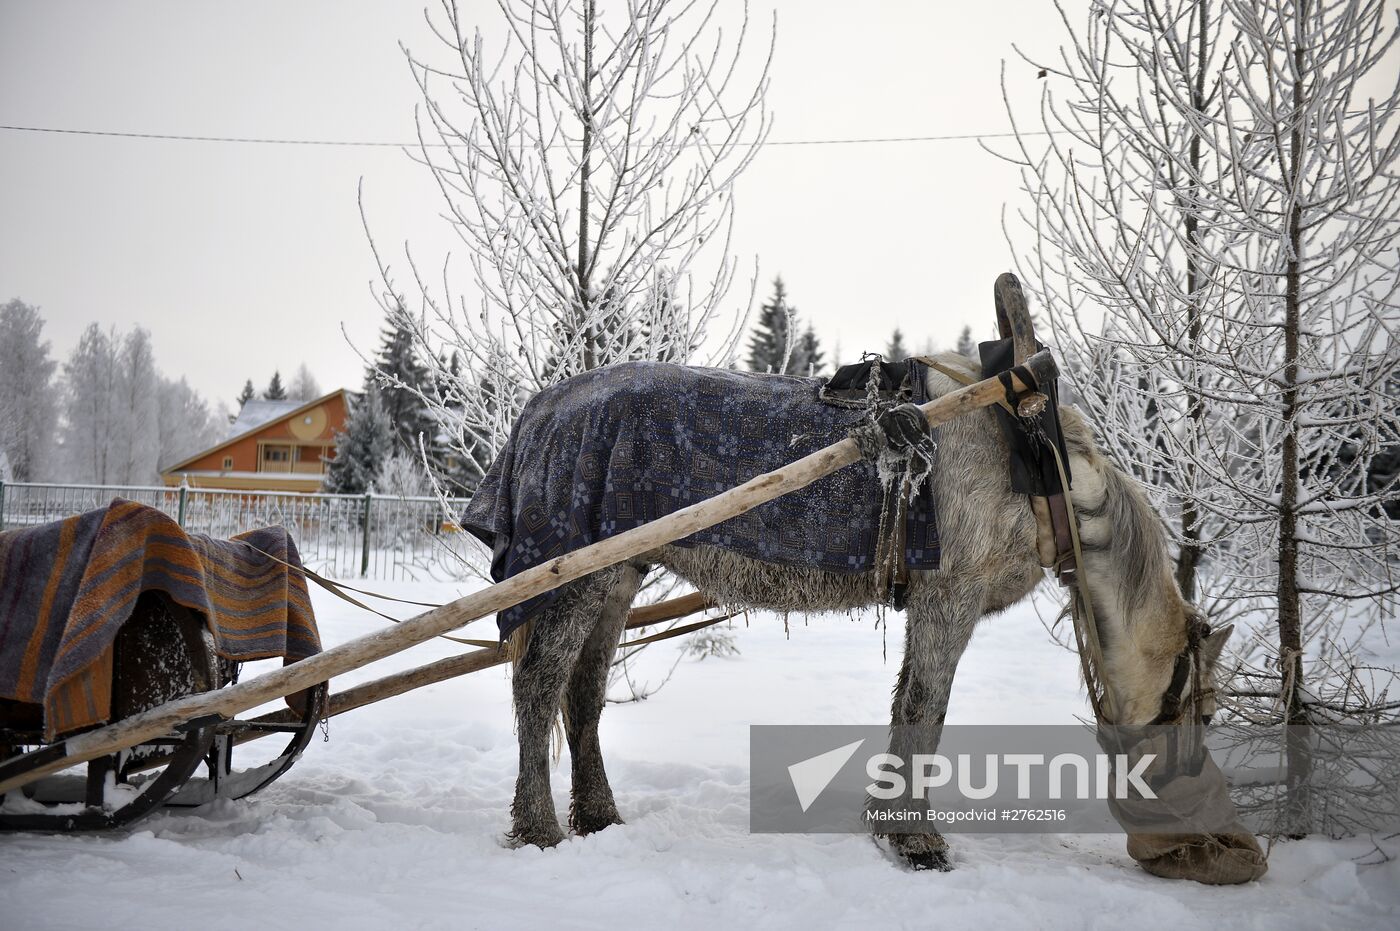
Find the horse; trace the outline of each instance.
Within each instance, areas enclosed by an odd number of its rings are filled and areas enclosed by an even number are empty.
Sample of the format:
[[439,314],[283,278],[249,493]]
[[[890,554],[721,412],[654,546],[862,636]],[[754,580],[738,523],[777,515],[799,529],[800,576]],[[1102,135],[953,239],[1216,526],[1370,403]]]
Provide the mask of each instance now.
[[[570,752],[572,789],[568,827],[580,836],[622,823],[605,769],[598,733],[610,666],[634,598],[648,570],[662,566],[718,603],[786,613],[850,612],[886,601],[881,574],[775,564],[712,545],[666,546],[568,583],[555,600],[509,636],[515,666],[511,685],[520,759],[508,837],[513,844],[551,848],[565,838],[549,789],[551,728],[560,714]],[[891,723],[918,734],[916,753],[936,751],[957,665],[977,624],[1027,597],[1044,576],[1031,500],[1011,490],[1007,442],[989,407],[951,420],[937,431],[937,467],[931,475],[942,555],[937,571],[911,571],[905,598],[905,644],[891,703]],[[1077,596],[1091,603],[1106,674],[1100,706],[1115,724],[1162,723],[1163,707],[1191,708],[1207,719],[1212,710],[1209,687],[1229,627],[1199,638],[1201,617],[1177,586],[1163,525],[1141,489],[1100,450],[1085,419],[1071,406],[1060,409],[1083,551]],[[949,847],[940,833],[885,833],[892,851],[914,869],[950,869]],[[962,386],[932,366],[923,370],[927,397],[937,398]],[[933,360],[944,369],[980,378],[973,359],[946,352]]]

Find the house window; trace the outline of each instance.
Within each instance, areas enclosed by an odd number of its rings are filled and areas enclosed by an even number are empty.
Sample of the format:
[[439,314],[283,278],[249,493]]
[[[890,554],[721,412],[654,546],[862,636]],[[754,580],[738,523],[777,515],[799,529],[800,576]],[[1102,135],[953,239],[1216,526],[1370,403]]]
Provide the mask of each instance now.
[[222,469],[226,471],[233,469],[233,457],[229,456],[225,456],[222,461]]
[[260,466],[261,471],[287,472],[291,470],[292,447],[288,445],[268,445],[262,447]]

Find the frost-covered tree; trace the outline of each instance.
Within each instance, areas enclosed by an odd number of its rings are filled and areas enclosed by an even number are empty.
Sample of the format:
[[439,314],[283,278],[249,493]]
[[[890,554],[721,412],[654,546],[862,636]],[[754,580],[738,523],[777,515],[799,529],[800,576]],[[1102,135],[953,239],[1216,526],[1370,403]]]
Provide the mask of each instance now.
[[137,326],[123,338],[117,362],[118,397],[116,410],[115,455],[113,481],[123,484],[145,484],[157,478],[160,449],[160,411],[159,392],[160,376],[156,366],[149,332]]
[[374,490],[376,482],[385,463],[393,451],[394,438],[392,425],[382,403],[377,386],[371,384],[364,394],[354,402],[344,431],[337,432],[335,456],[328,465],[323,486],[327,492],[343,494],[361,494]]
[[[1044,127],[1053,131],[1047,149],[1021,142],[1020,153],[1034,206],[1025,218],[1037,236],[1035,252],[1022,264],[1022,273],[1047,309],[1054,340],[1064,348],[1064,377],[1120,460],[1157,493],[1178,546],[1178,580],[1188,598],[1196,594],[1196,567],[1203,552],[1229,536],[1233,529],[1208,517],[1196,497],[1198,461],[1207,444],[1204,399],[1212,373],[1194,362],[1192,347],[1202,341],[1209,308],[1221,305],[1228,286],[1212,269],[1211,250],[1224,231],[1202,221],[1198,191],[1230,171],[1228,163],[1210,157],[1204,127],[1224,118],[1226,102],[1221,83],[1221,64],[1238,33],[1218,5],[1207,0],[1134,0],[1117,4],[1093,0],[1083,27],[1075,30],[1061,7],[1071,42],[1057,63],[1033,63],[1048,72],[1041,112]],[[1171,321],[1171,330],[1162,334],[1159,317]],[[1116,376],[1103,378],[1105,366]],[[1173,394],[1173,404],[1158,395]]]
[[303,401],[311,401],[322,396],[322,391],[318,381],[303,361],[299,366],[287,390],[287,399]]
[[[1231,0],[1226,6],[1245,40],[1230,51],[1233,68],[1226,73],[1227,94],[1248,119],[1215,129],[1212,148],[1254,168],[1202,193],[1202,208],[1236,237],[1218,252],[1219,265],[1240,269],[1232,295],[1250,329],[1229,327],[1226,344],[1200,361],[1228,373],[1243,420],[1230,467],[1208,461],[1210,483],[1228,489],[1247,547],[1260,555],[1246,573],[1247,590],[1276,597],[1280,654],[1290,719],[1304,715],[1303,661],[1308,632],[1355,600],[1371,599],[1387,614],[1398,603],[1394,567],[1400,528],[1382,508],[1398,489],[1368,487],[1369,464],[1382,449],[1400,442],[1400,411],[1385,389],[1400,366],[1400,285],[1396,257],[1400,242],[1400,80],[1380,102],[1364,97],[1364,81],[1400,36],[1400,28],[1380,0],[1269,0],[1256,6]],[[1347,443],[1357,450],[1349,465],[1338,454]]]
[[[754,156],[769,128],[763,102],[768,67],[748,68],[740,52],[747,32],[746,8],[729,44],[721,41],[718,22],[731,14],[716,3],[646,0],[601,8],[592,0],[500,0],[507,35],[502,46],[490,49],[453,0],[446,0],[433,22],[444,54],[407,56],[422,96],[420,160],[441,190],[447,215],[467,247],[478,298],[466,299],[452,269],[424,275],[410,252],[406,260],[415,295],[405,307],[384,256],[376,250],[384,311],[412,331],[421,358],[434,369],[429,404],[462,463],[475,463],[482,449],[497,450],[522,403],[544,386],[611,362],[642,357],[722,362],[731,359],[746,316],[727,299],[737,265],[728,253],[733,181]],[[455,376],[438,363],[443,347],[459,352],[462,364]]]
[[275,401],[286,400],[288,396],[285,388],[280,377],[280,371],[275,370],[267,388],[264,391],[262,395],[263,399]]
[[885,348],[884,358],[889,361],[901,361],[909,357],[910,354],[902,332],[897,326],[893,331],[890,339]]
[[957,353],[976,359],[978,356],[978,349],[977,344],[972,335],[971,326],[964,326],[958,337],[955,347]]
[[184,377],[174,380],[161,377],[157,391],[159,447],[158,462],[159,467],[168,466],[212,445],[222,437],[227,416],[210,410],[208,403],[189,385]]
[[115,329],[106,332],[94,322],[86,328],[64,366],[64,420],[62,448],[67,480],[111,484],[118,480],[117,438],[122,428],[120,409],[119,341]]
[[250,400],[256,398],[256,392],[251,379],[247,379],[244,386],[239,393],[236,399],[240,410]]
[[792,356],[796,347],[791,335],[796,328],[796,308],[789,304],[786,287],[783,279],[779,276],[774,279],[772,294],[760,307],[749,341],[747,363],[749,370],[759,372],[784,373],[788,371]]
[[[1391,489],[1392,493],[1383,498],[1383,508],[1393,521],[1400,521],[1400,492],[1395,490],[1400,488],[1400,442],[1382,446],[1370,461],[1368,472],[1368,488],[1373,491],[1382,492],[1386,489]],[[1400,373],[1395,373],[1389,380],[1386,392],[1395,406],[1400,407]]]
[[1042,110],[1049,143],[1021,135],[1018,149],[1032,203],[1025,216],[1036,243],[1021,267],[1042,298],[1057,342],[1069,357],[1065,372],[1116,458],[1146,480],[1180,549],[1179,579],[1218,613],[1264,606],[1276,619],[1271,646],[1283,675],[1282,701],[1289,720],[1304,717],[1304,656],[1346,649],[1334,640],[1340,619],[1356,601],[1378,602],[1381,616],[1393,612],[1397,588],[1393,571],[1400,531],[1384,512],[1395,486],[1369,482],[1370,464],[1400,439],[1400,412],[1385,390],[1399,363],[1396,252],[1400,237],[1395,155],[1400,154],[1400,87],[1372,102],[1360,90],[1398,37],[1379,0],[1264,0],[1258,4],[1199,0],[1095,0],[1059,63],[1044,66],[1050,77]]
[[115,485],[148,484],[159,479],[158,465],[170,463],[212,444],[220,436],[223,413],[211,414],[205,401],[182,379],[174,382],[163,377],[157,368],[149,333],[138,326],[123,336],[114,328],[105,331],[95,323],[86,328],[64,367],[62,454],[66,480]]
[[49,357],[49,343],[42,339],[43,321],[37,308],[15,299],[0,307],[0,448],[9,464],[13,481],[41,481],[49,477],[57,408],[52,382],[57,363]]
[[427,495],[430,491],[429,481],[419,458],[403,450],[394,450],[382,463],[375,484],[375,489],[378,493],[398,497],[411,497]]

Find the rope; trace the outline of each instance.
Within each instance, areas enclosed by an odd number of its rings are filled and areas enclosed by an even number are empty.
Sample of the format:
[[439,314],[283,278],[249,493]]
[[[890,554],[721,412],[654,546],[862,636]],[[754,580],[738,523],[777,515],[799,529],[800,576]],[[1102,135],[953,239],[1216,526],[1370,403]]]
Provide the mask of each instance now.
[[[356,588],[329,580],[309,568],[292,564],[243,541],[239,541],[251,549],[265,557],[288,568],[298,571],[316,584],[344,601],[396,624],[402,623],[402,620],[386,614],[367,605],[345,592],[349,590],[383,600],[431,608],[440,608],[442,604],[426,603],[400,599],[370,591]],[[458,637],[447,634],[439,634],[438,637],[468,646],[498,648],[500,642]]]
[[702,620],[630,641],[619,643],[616,649],[621,649],[640,646],[680,636],[703,629],[733,618],[737,612],[732,612],[715,618]]
[[[245,545],[269,559],[302,573],[316,584],[350,604],[397,624],[402,623],[402,620],[383,613],[346,594],[346,590],[355,592],[383,600],[431,608],[438,608],[444,605],[396,598],[332,581],[303,566],[296,566],[245,542]],[[639,646],[683,635],[730,619],[736,615],[732,612],[721,616],[685,625],[635,640],[618,644],[618,649]],[[465,645],[483,648],[498,649],[502,646],[500,641],[456,637],[447,634],[438,634],[440,638]]]

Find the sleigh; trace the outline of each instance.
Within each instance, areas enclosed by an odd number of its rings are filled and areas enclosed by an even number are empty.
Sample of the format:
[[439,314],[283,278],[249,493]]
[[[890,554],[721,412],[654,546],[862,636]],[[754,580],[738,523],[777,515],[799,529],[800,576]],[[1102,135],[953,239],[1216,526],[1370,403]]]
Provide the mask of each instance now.
[[[863,458],[859,441],[849,437],[688,507],[551,559],[461,599],[242,682],[210,642],[208,620],[160,593],[142,594],[114,640],[110,713],[104,725],[58,733],[42,725],[42,709],[11,701],[0,705],[0,829],[95,830],[127,824],[162,805],[198,805],[219,798],[240,798],[261,789],[286,772],[306,746],[318,721],[428,685],[504,663],[509,657],[502,644],[467,640],[479,648],[328,696],[328,680],[531,599],[581,577],[688,536],[806,486]],[[1013,354],[1008,371],[970,384],[917,407],[931,427],[998,403],[1019,416],[1033,416],[1044,409],[1057,372],[1049,351],[1037,350],[1024,300],[1014,276],[1003,275],[996,286],[998,325]],[[701,595],[690,595],[631,612],[626,627],[637,628],[685,618],[711,606]],[[281,753],[268,761],[239,769],[232,762],[240,745],[275,735],[287,740]],[[237,716],[268,702],[292,698],[291,707],[242,720]],[[709,617],[633,643],[683,634],[723,619]]]
[[[293,566],[259,550],[258,545],[273,547],[286,535],[266,530],[244,535],[253,542],[191,540],[164,514],[134,502],[117,500],[107,509],[0,537],[0,589],[5,591],[4,639],[0,650],[0,756],[42,759],[70,736],[105,720],[120,722],[179,699],[212,693],[236,683],[242,660],[277,651],[292,658],[315,647],[316,634],[303,587],[288,596],[267,600],[281,586],[298,589]],[[286,772],[304,750],[325,710],[326,686],[318,683],[294,696],[286,714],[262,723],[194,717],[161,734],[103,754],[8,793],[0,806],[0,830],[89,831],[125,826],[161,806],[194,807],[220,799],[239,799],[262,789]],[[235,745],[254,737],[281,737],[280,751],[271,756],[234,752]],[[263,642],[282,618],[282,644]],[[298,635],[289,639],[284,631],[289,617],[297,617]],[[291,602],[305,605],[305,611],[288,610]]]

